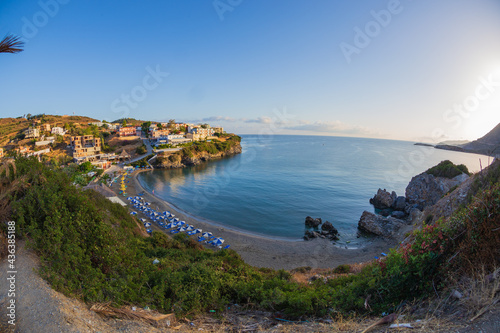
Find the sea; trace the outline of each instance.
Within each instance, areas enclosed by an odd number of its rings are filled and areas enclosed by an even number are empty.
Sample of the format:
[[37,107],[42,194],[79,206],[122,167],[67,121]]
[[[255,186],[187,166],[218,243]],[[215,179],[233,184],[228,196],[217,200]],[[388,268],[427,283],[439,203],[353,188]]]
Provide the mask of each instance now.
[[307,216],[329,221],[339,230],[341,241],[354,245],[364,242],[357,237],[357,227],[359,219],[364,210],[373,212],[374,208],[368,203],[380,187],[403,195],[411,178],[444,160],[450,160],[456,164],[464,164],[474,173],[492,163],[492,157],[437,149],[431,147],[414,145],[414,142],[361,138],[322,136],[263,135],[242,135],[242,153],[231,157],[207,162],[197,166],[171,170],[157,169],[139,174],[139,181],[145,189],[175,206],[178,210],[229,228],[273,238],[301,239],[305,231],[304,221]]

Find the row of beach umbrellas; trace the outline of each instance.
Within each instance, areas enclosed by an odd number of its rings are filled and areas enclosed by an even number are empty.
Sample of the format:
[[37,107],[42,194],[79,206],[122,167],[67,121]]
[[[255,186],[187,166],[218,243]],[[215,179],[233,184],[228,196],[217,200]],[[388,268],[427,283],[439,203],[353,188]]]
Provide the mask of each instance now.
[[[201,229],[182,221],[169,211],[159,212],[150,207],[151,203],[145,201],[143,197],[139,196],[131,197],[132,196],[126,198],[128,199],[133,207],[141,212],[149,218],[153,222],[163,229],[168,230],[171,234],[175,234],[183,232],[190,236],[198,235],[198,242],[204,242],[209,245],[215,246],[220,248],[224,242],[224,239],[220,237],[216,237],[210,232],[205,232]],[[144,225],[148,233],[152,233],[151,227],[151,223],[144,218],[139,219]],[[137,215],[137,211],[132,211],[130,215]],[[228,249],[230,245],[226,245],[223,249]]]

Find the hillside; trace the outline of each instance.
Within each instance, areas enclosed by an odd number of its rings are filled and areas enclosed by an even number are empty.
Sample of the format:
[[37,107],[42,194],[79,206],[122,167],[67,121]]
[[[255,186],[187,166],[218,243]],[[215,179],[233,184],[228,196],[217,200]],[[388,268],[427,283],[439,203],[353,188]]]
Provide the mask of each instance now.
[[484,136],[476,140],[461,146],[465,151],[479,153],[487,155],[498,156],[500,155],[500,122],[497,126]]
[[474,141],[461,144],[459,141],[446,141],[435,145],[435,148],[440,149],[462,152],[474,153],[492,156],[496,157],[500,157],[500,123],[488,133],[482,137]]
[[39,115],[31,116],[27,115],[29,119],[21,117],[13,118],[0,118],[0,146],[5,145],[19,133],[26,129],[34,123],[41,124],[50,124],[53,126],[58,126],[62,127],[67,124],[87,124],[90,122],[96,122],[99,120],[84,116],[68,116],[46,115]]

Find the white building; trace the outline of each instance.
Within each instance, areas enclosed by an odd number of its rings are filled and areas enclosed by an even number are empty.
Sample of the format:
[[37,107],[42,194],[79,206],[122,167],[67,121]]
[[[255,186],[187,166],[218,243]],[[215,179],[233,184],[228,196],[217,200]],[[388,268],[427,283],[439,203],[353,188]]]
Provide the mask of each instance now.
[[66,131],[61,127],[52,127],[51,132],[53,134],[60,135],[64,136],[66,133]]
[[28,129],[24,131],[25,137],[26,138],[38,138],[40,134],[39,135],[39,130],[35,128],[28,128]]

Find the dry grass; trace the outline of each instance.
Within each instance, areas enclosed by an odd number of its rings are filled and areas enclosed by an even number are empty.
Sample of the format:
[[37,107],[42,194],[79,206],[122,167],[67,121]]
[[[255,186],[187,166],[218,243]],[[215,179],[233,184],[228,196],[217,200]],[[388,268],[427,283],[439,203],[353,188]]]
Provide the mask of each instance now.
[[460,301],[460,302],[468,311],[469,316],[471,316],[470,321],[473,321],[483,314],[500,301],[500,268],[495,269],[492,273],[488,272],[483,268],[477,273],[475,278],[463,278],[459,286],[462,291],[464,296]]
[[152,311],[146,310],[139,308],[125,307],[117,308],[111,307],[109,303],[102,304],[96,303],[89,309],[101,315],[106,317],[125,318],[134,320],[138,320],[146,322],[156,327],[167,326],[175,326],[176,322],[175,314],[162,314]]

